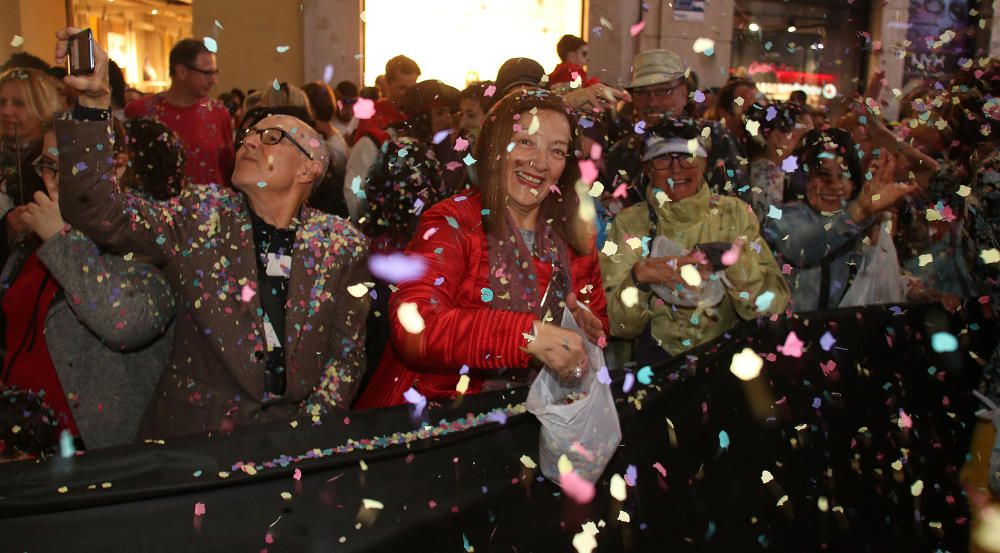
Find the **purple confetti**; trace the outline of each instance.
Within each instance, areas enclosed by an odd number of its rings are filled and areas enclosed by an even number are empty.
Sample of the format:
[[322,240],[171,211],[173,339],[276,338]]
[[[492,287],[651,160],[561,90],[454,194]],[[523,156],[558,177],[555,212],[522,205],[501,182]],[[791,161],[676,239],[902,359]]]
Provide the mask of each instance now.
[[637,466],[629,464],[627,468],[624,478],[627,484],[631,487],[635,487],[637,479]]
[[627,373],[623,385],[623,393],[629,393],[634,385],[635,381],[635,377],[633,373]]
[[819,397],[815,397],[813,401],[812,406],[814,409],[818,409],[821,407],[822,403],[821,399]]
[[704,102],[706,98],[702,90],[696,90],[694,94],[694,98],[693,98],[696,103],[700,103]]
[[638,121],[634,126],[634,130],[636,134],[644,134],[646,125],[646,121]]
[[597,378],[600,383],[606,385],[610,385],[612,381],[607,367],[601,367],[597,375]]
[[331,64],[327,64],[324,69],[323,80],[325,83],[329,83],[332,79],[334,75],[334,66]]
[[793,173],[798,169],[798,165],[796,156],[789,156],[782,161],[782,170],[787,173]]
[[411,387],[403,395],[405,400],[416,407],[416,415],[419,416],[426,405],[426,397],[419,393],[418,391]]
[[506,423],[507,419],[507,415],[503,412],[498,410],[490,413],[485,417],[487,421],[495,422],[502,425]]
[[369,259],[369,268],[374,276],[391,283],[403,283],[416,280],[423,276],[426,270],[427,264],[426,260],[420,256],[401,253],[393,253],[388,255],[376,254],[371,255]]
[[820,339],[820,345],[824,351],[830,351],[830,350],[836,342],[836,340],[830,332],[826,332]]

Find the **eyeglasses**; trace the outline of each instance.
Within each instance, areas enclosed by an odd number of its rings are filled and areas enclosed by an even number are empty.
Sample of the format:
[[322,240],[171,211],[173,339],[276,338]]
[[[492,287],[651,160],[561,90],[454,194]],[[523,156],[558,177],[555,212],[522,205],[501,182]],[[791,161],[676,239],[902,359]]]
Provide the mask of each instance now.
[[669,170],[676,160],[680,168],[685,169],[691,169],[697,166],[696,156],[680,153],[670,153],[655,158],[651,161],[652,165],[655,170],[664,171]]
[[640,88],[632,90],[631,94],[634,98],[651,99],[664,99],[670,97],[675,90],[680,87],[686,85],[686,81],[682,81],[672,86],[652,88]]
[[58,176],[59,170],[58,162],[42,156],[40,156],[34,160],[31,165],[38,176],[44,178],[46,172],[50,172],[53,177]]
[[198,72],[207,77],[211,77],[216,76],[220,73],[218,69],[207,70],[198,68],[191,65],[184,64],[184,66],[190,70]]
[[242,131],[238,141],[237,148],[241,147],[244,142],[250,135],[255,134],[259,135],[262,144],[269,145],[277,145],[281,140],[286,139],[290,142],[311,160],[314,160],[314,155],[306,149],[297,141],[293,138],[291,134],[283,129],[277,128],[259,128],[251,127]]

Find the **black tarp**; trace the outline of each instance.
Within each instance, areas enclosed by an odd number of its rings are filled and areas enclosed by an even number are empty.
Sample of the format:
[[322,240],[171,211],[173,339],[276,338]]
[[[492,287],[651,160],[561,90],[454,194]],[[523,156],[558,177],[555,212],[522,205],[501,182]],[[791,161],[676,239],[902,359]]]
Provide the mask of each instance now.
[[[588,505],[578,505],[520,461],[522,454],[538,460],[539,425],[531,414],[512,414],[509,408],[523,402],[527,390],[471,396],[449,405],[432,405],[417,417],[413,405],[330,417],[318,425],[305,421],[248,428],[227,436],[200,436],[91,452],[68,460],[0,465],[0,551],[573,551],[572,540],[587,521],[597,524],[598,551],[965,551],[968,547],[968,507],[957,474],[966,456],[976,405],[970,393],[979,377],[980,364],[995,344],[994,327],[970,304],[965,318],[949,316],[937,307],[905,306],[844,310],[746,324],[716,342],[654,367],[652,380],[622,393],[623,374],[614,383],[623,433],[621,445]],[[740,381],[729,372],[732,355],[748,346],[765,358],[764,373],[752,382]],[[632,465],[636,478],[623,503],[608,495],[610,477],[628,474]],[[938,353],[930,347],[930,335],[946,331],[959,339],[958,351]],[[806,346],[802,357],[789,357],[777,350],[792,329]],[[837,342],[826,352],[820,338],[828,332]],[[365,499],[380,502],[382,508],[364,508]],[[619,512],[626,511],[631,522],[619,522]],[[766,470],[774,480],[762,482]]]

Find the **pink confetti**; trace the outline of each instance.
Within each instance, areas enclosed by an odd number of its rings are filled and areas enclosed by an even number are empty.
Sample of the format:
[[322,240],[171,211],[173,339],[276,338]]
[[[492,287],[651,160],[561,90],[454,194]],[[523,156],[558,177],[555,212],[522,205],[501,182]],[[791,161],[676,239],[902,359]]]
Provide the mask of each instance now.
[[591,147],[590,154],[590,158],[594,160],[600,159],[602,155],[603,149],[600,143],[595,142]]
[[577,504],[585,504],[590,502],[593,498],[595,494],[595,489],[593,484],[581,477],[575,471],[571,471],[560,476],[560,484],[567,496],[574,500]]
[[597,341],[597,343],[598,347],[602,348],[602,349],[607,347],[607,340],[605,336],[600,336]]
[[742,243],[734,243],[729,250],[723,253],[721,259],[724,266],[732,266],[738,262],[742,249]]
[[782,269],[782,273],[786,275],[787,275],[791,274],[792,270],[792,266],[789,264],[783,264]]
[[593,183],[598,178],[598,170],[594,162],[588,159],[589,160],[582,160],[578,162],[582,181],[589,185]]
[[778,346],[777,349],[785,356],[798,358],[802,356],[804,343],[798,338],[794,331],[789,333],[783,346]]
[[643,20],[635,24],[630,27],[630,36],[634,37],[641,33],[644,28],[646,23],[645,20]]
[[578,442],[572,442],[571,449],[576,452],[581,456],[589,461],[593,462],[594,458],[593,454],[587,450]]
[[484,96],[487,97],[492,97],[495,93],[497,88],[493,85],[489,85],[484,92]]
[[255,290],[247,284],[242,287],[241,296],[241,300],[245,303],[249,303],[256,294]]
[[821,362],[820,366],[825,376],[829,376],[831,374],[835,371],[837,365],[835,361],[831,360],[827,362]]
[[299,481],[301,480],[302,474],[300,469],[296,468],[293,474],[293,476],[294,480]]
[[553,184],[549,186],[549,191],[554,194],[561,195],[561,190],[554,184]]
[[194,515],[197,516],[203,516],[206,512],[206,508],[204,503],[199,502],[195,504],[194,509]]
[[422,236],[423,240],[427,240],[431,237],[437,232],[438,228],[436,227],[431,227],[427,231],[426,230]]
[[613,193],[613,197],[618,198],[627,198],[627,184],[623,183],[618,185]]
[[899,427],[908,429],[912,427],[912,419],[903,409],[899,409]]
[[469,141],[461,137],[457,137],[455,142],[454,149],[456,151],[465,151],[469,145]]
[[653,464],[653,468],[657,470],[660,474],[662,477],[666,477],[667,473],[665,469],[660,462],[655,462],[657,463]]
[[374,102],[369,99],[359,97],[353,107],[354,116],[358,119],[369,119],[373,117],[375,113],[375,109]]

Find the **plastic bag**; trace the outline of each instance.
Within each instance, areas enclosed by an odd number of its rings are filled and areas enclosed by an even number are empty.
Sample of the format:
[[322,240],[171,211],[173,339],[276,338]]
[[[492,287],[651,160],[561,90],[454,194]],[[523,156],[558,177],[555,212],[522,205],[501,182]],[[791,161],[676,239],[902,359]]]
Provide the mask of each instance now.
[[[680,290],[657,284],[650,284],[652,291],[669,304],[684,307],[713,307],[720,304],[726,294],[725,286],[722,280],[723,272],[719,273],[710,278],[704,279],[699,287],[694,289],[687,287]],[[690,250],[684,248],[677,243],[659,234],[653,241],[650,257],[685,256],[689,254]]]
[[840,303],[840,307],[850,307],[905,302],[906,292],[896,249],[888,225],[890,224],[887,220],[880,228],[880,236],[877,244],[866,246],[860,269],[853,282],[844,295]]
[[562,327],[577,332],[583,336],[586,344],[590,369],[581,379],[563,382],[548,369],[540,371],[529,391],[525,407],[538,418],[542,425],[539,448],[540,467],[543,475],[556,482],[560,482],[559,458],[565,454],[577,475],[593,483],[597,481],[616,450],[621,438],[621,431],[609,384],[602,384],[596,374],[604,365],[603,353],[599,347],[591,343],[576,324],[570,311],[564,308]]

